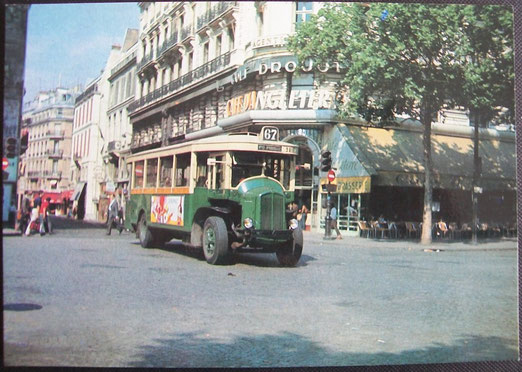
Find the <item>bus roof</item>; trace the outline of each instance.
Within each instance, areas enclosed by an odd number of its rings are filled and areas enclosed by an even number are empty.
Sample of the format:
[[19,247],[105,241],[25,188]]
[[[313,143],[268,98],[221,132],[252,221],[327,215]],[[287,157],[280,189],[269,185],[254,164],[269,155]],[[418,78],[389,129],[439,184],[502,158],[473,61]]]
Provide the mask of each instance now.
[[229,134],[214,136],[185,142],[135,153],[128,157],[128,161],[144,158],[151,158],[172,155],[172,154],[194,152],[245,151],[265,153],[272,153],[290,155],[297,155],[298,151],[298,146],[282,141],[271,141],[261,140],[257,134],[249,133],[229,133]]

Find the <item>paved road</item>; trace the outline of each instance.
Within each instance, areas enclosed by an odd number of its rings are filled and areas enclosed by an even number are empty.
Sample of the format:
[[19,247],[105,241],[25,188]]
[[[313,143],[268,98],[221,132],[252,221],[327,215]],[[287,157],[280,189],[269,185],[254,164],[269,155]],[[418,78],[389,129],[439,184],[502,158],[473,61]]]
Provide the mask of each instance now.
[[208,266],[201,254],[170,242],[165,249],[142,249],[130,232],[107,237],[99,224],[68,224],[58,219],[56,235],[28,237],[4,236],[4,355],[6,365],[98,366],[119,367],[246,367],[367,365],[495,360],[515,360],[518,354],[517,325],[517,253],[515,240],[482,243],[479,247],[461,243],[436,243],[428,250],[414,243],[347,238],[341,241],[324,241],[319,234],[306,233],[304,254],[297,268],[280,268],[274,255],[242,255],[233,265]]

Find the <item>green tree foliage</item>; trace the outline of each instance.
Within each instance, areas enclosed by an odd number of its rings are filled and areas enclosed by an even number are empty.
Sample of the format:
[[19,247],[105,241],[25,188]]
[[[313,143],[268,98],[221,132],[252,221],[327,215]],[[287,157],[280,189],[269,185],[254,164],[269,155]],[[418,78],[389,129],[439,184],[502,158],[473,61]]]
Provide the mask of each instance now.
[[510,8],[502,6],[488,5],[464,6],[462,10],[463,30],[460,45],[456,52],[461,70],[459,78],[460,82],[456,99],[459,104],[469,109],[473,120],[479,122],[479,126],[484,126],[494,117],[498,114],[498,108],[503,107],[508,109],[507,121],[513,121],[514,103],[514,74],[513,51],[513,15]]
[[[490,86],[478,87],[483,77],[491,75],[490,83],[503,84],[498,71],[500,67],[511,66],[508,58],[500,58],[497,64],[483,58],[480,63],[470,63],[477,48],[487,50],[484,55],[494,54],[504,56],[506,44],[505,37],[510,31],[506,15],[490,18],[497,7],[482,7],[455,5],[437,5],[378,3],[367,4],[355,3],[328,3],[309,22],[299,25],[296,33],[289,41],[289,49],[294,52],[301,61],[312,58],[319,63],[341,61],[347,66],[345,75],[339,85],[349,87],[349,100],[339,105],[339,116],[348,117],[358,114],[369,122],[389,122],[398,114],[405,114],[420,121],[424,126],[424,149],[425,183],[422,242],[431,243],[432,166],[431,153],[431,124],[436,113],[446,104],[464,103],[469,106],[484,103],[484,107],[492,104],[492,100],[483,98]],[[480,32],[475,30],[477,19],[485,23]],[[481,46],[481,32],[491,33]],[[491,41],[499,44],[498,49],[490,47]],[[487,92],[499,100],[501,94]],[[487,9],[486,14],[480,9]],[[488,30],[491,26],[495,31]]]

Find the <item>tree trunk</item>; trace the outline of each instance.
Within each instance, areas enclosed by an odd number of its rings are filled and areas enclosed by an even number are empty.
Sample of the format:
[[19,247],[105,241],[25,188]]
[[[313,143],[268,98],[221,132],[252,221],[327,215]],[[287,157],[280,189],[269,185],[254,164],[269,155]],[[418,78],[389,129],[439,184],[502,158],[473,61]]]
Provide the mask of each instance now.
[[476,188],[479,186],[479,182],[481,170],[480,168],[479,145],[479,134],[480,116],[477,111],[474,116],[474,165],[472,187],[471,193],[472,197],[472,244],[477,244],[478,226],[478,196]]
[[423,216],[421,238],[421,244],[427,245],[432,242],[432,207],[433,185],[433,180],[432,176],[433,172],[431,148],[431,132],[432,116],[430,110],[423,109],[421,115],[421,121],[424,127],[423,137],[424,157],[425,178],[424,185],[424,201]]

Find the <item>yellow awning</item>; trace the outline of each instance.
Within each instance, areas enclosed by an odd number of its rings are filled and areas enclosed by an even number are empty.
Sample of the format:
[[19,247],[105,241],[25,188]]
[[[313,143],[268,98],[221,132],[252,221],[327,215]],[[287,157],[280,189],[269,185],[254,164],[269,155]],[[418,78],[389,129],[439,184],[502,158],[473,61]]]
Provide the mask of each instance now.
[[[423,151],[423,136],[421,132],[398,128],[384,128],[368,127],[340,124],[338,129],[357,160],[372,178],[372,183],[376,185],[397,186],[414,186],[422,187],[424,178]],[[473,139],[468,137],[436,133],[432,133],[432,152],[434,179],[434,188],[470,190],[472,186],[473,168]],[[479,144],[479,155],[482,159],[482,173],[481,182],[485,190],[515,190],[516,158],[515,142],[503,139],[481,138]],[[341,172],[345,178],[351,176],[349,169],[343,169],[341,160]],[[360,176],[360,171],[352,176]]]

